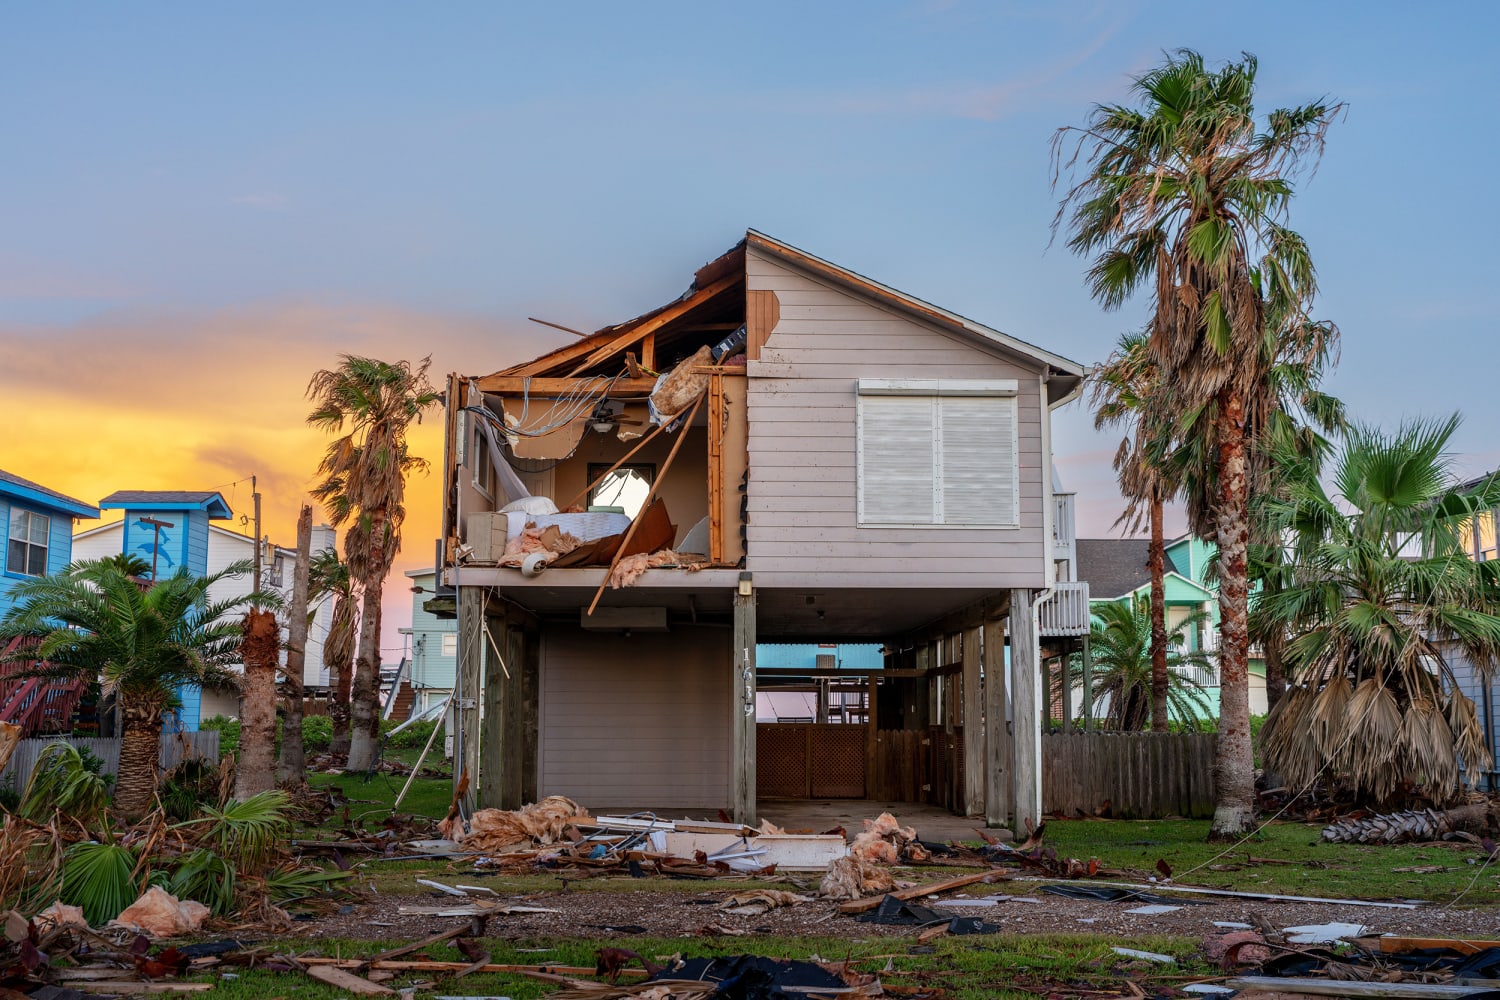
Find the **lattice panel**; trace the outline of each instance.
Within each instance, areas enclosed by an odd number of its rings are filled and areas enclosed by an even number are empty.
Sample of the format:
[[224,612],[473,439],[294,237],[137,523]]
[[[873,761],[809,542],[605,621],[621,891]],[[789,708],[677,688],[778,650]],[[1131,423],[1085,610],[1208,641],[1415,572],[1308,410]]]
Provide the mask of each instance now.
[[812,730],[811,771],[811,793],[813,798],[864,798],[866,794],[866,753],[867,727],[840,724],[815,726]]
[[758,797],[804,798],[808,796],[807,763],[807,726],[792,724],[761,724],[756,727],[756,793]]

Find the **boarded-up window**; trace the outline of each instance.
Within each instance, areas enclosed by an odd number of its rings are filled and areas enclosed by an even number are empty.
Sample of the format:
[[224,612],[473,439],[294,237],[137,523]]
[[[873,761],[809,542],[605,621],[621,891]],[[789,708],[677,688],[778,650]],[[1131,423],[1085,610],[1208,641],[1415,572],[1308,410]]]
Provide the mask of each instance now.
[[859,383],[859,522],[861,526],[952,526],[1013,527],[1019,524],[1016,382],[990,382],[862,379]]

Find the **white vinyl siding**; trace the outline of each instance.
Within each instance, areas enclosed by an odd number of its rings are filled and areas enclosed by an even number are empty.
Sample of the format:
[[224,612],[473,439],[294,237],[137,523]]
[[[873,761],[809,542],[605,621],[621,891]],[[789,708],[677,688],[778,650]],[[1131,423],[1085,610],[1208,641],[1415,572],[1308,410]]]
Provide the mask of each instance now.
[[1020,523],[1017,457],[1017,405],[1014,383],[936,382],[900,382],[871,379],[859,381],[858,462],[858,522],[861,527],[910,526],[1015,527]]

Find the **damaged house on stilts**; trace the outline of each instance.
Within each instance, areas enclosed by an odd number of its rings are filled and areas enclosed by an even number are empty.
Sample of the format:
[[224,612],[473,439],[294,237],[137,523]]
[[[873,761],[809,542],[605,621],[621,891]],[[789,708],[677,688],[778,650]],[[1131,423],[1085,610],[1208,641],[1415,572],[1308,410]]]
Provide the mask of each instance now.
[[[505,371],[448,378],[441,575],[458,619],[457,772],[471,806],[510,808],[556,793],[595,808],[717,812],[753,824],[759,795],[933,800],[998,826],[1034,822],[1041,812],[1038,604],[1055,597],[1058,510],[1051,473],[1050,412],[1079,393],[1081,365],[903,293],[752,230],[730,251],[700,268],[681,299]],[[839,688],[858,692],[831,720],[796,726],[756,723],[757,646],[770,643],[878,643],[882,666],[841,675]],[[1071,602],[1073,635],[1087,630],[1087,600]]]

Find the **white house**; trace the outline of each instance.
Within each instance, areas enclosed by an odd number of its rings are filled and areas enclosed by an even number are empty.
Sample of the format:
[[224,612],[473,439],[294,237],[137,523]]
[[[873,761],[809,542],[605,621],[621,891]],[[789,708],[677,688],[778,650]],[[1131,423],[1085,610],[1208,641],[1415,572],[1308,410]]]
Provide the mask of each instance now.
[[[207,528],[207,574],[216,573],[239,561],[254,560],[255,538],[210,523]],[[76,562],[118,555],[123,549],[124,521],[117,521],[75,533],[73,537],[72,557]],[[332,606],[326,602],[317,607],[309,632],[303,678],[308,687],[322,687],[328,684],[328,675],[323,663],[323,644],[331,625]],[[296,550],[268,544],[265,551],[262,586],[290,599]],[[231,717],[238,716],[238,702],[235,694],[204,691],[196,718],[183,718],[185,728],[196,729],[199,721],[221,715]],[[248,573],[241,577],[222,580],[210,589],[211,600],[225,600],[251,592],[252,578]],[[316,525],[313,530],[312,552],[335,548],[337,531],[328,525]],[[184,698],[184,712],[191,716],[191,705]]]

